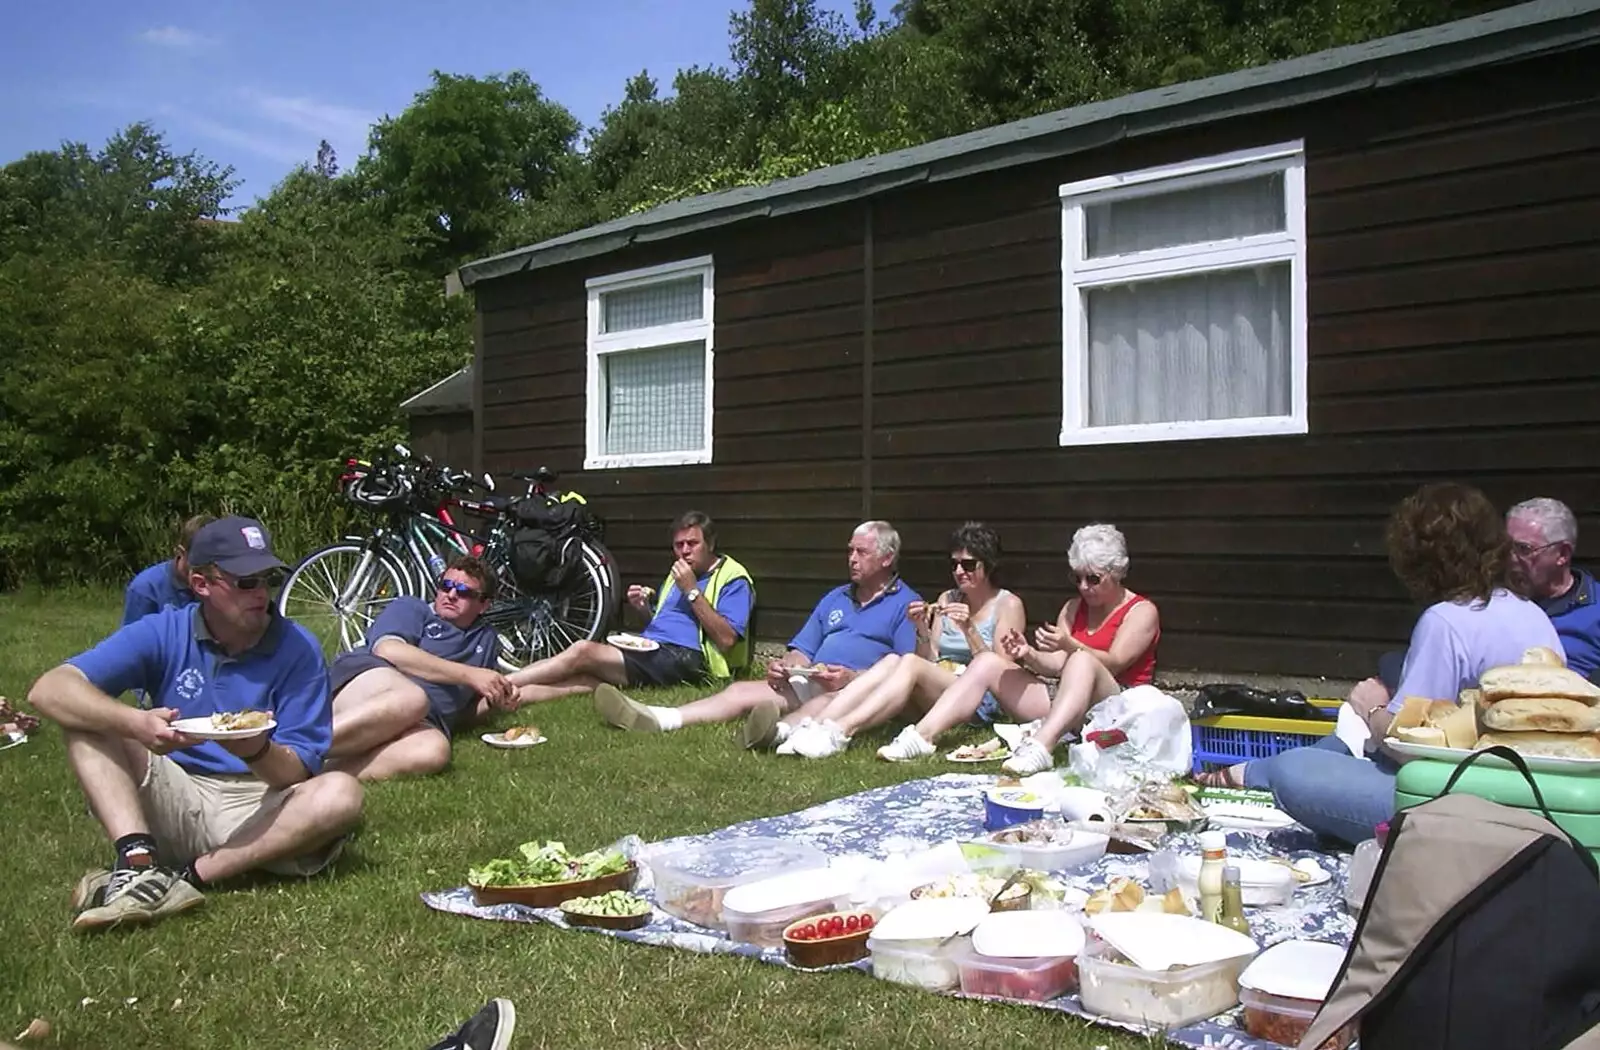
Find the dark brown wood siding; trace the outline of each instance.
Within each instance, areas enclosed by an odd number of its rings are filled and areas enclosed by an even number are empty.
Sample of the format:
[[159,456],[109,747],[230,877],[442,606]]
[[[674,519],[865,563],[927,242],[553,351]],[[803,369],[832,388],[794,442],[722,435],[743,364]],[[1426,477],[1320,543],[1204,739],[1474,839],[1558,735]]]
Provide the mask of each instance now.
[[[1051,616],[1066,592],[1066,548],[1077,525],[1113,521],[1129,536],[1133,584],[1162,608],[1164,666],[1338,676],[1368,674],[1378,651],[1403,643],[1415,613],[1388,572],[1381,539],[1387,509],[1421,482],[1451,477],[1481,485],[1499,503],[1548,494],[1572,504],[1589,535],[1600,535],[1600,91],[1592,50],[1464,73],[1418,86],[1346,96],[1310,107],[1186,130],[782,220],[755,222],[483,285],[486,466],[493,470],[542,462],[574,471],[583,459],[584,278],[706,253],[717,258],[715,462],[705,467],[599,472],[572,479],[612,521],[618,556],[629,575],[657,576],[664,567],[665,522],[681,508],[698,504],[724,522],[724,546],[750,562],[761,586],[764,636],[783,637],[840,572],[845,534],[867,511],[902,528],[907,579],[926,593],[945,585],[944,536],[963,518],[985,518],[1002,529],[1010,579],[1036,621]],[[1060,183],[1292,139],[1307,142],[1310,435],[1061,449]],[[863,375],[866,213],[871,210],[871,374]],[[872,389],[870,441],[862,448],[863,385]]]
[[473,453],[473,419],[470,411],[412,415],[409,419],[410,444],[414,451],[440,462],[470,470]]

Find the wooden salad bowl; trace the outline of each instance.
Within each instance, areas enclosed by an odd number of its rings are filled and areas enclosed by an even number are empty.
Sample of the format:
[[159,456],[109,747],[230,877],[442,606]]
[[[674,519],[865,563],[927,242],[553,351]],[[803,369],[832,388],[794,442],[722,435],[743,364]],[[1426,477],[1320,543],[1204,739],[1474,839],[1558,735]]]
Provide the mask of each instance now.
[[556,908],[564,901],[577,897],[593,896],[614,890],[631,890],[639,872],[635,862],[631,862],[620,872],[591,879],[515,886],[470,886],[477,905],[517,904],[533,908]]

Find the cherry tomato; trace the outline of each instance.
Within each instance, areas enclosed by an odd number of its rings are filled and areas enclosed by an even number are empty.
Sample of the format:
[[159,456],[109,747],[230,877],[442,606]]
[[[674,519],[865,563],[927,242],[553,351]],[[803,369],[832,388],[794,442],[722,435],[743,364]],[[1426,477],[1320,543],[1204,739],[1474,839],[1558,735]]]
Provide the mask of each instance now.
[[834,915],[829,921],[830,935],[837,936],[841,934],[845,931],[845,923],[842,916]]
[[819,934],[816,925],[812,923],[808,923],[801,927],[798,933],[805,939],[814,939]]
[[860,916],[852,914],[845,919],[845,927],[847,931],[853,932],[859,929],[861,921]]
[[869,913],[861,915],[860,924],[860,929],[871,929],[874,925],[875,921],[873,916]]

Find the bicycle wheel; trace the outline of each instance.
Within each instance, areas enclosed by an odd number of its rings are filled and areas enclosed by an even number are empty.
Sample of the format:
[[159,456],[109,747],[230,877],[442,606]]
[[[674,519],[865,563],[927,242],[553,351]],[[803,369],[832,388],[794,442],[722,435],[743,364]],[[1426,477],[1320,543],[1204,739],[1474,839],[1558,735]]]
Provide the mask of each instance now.
[[328,659],[364,644],[366,630],[389,601],[406,593],[405,576],[389,556],[359,543],[343,543],[326,546],[305,557],[290,573],[281,590],[278,605],[281,614],[301,624],[317,636]]
[[608,552],[596,542],[584,540],[582,564],[566,587],[556,592],[524,593],[516,584],[507,566],[496,564],[501,592],[484,616],[496,627],[501,639],[500,667],[508,671],[557,654],[581,640],[597,640],[603,637],[615,606],[612,560]]

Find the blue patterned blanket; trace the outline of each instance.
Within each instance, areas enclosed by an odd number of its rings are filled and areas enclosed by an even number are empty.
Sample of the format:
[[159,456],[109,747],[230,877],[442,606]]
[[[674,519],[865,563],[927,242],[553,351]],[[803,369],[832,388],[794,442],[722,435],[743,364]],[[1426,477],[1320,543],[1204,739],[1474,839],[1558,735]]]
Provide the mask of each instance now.
[[[867,791],[782,816],[752,820],[704,834],[668,840],[670,846],[756,836],[795,839],[832,855],[860,854],[879,858],[912,845],[978,837],[983,833],[981,792],[994,781],[988,776],[948,774]],[[1250,910],[1252,934],[1264,946],[1295,937],[1348,944],[1355,922],[1343,909],[1339,894],[1349,857],[1316,852],[1313,835],[1296,826],[1266,835],[1228,832],[1231,856],[1311,856],[1335,876],[1324,885],[1299,889],[1291,906]],[[635,942],[707,953],[739,955],[787,967],[785,951],[735,943],[724,934],[682,921],[657,909],[650,924],[635,931],[584,930]],[[546,923],[569,929],[558,909],[532,909],[517,905],[477,906],[468,886],[421,894],[425,905],[440,911],[498,921]],[[1237,1009],[1211,1019],[1166,1032],[1169,1042],[1192,1048],[1227,1047],[1233,1050],[1275,1050],[1276,1044],[1250,1038],[1241,1028]],[[1121,874],[1144,880],[1148,863],[1143,857],[1107,855],[1095,864],[1063,875],[1069,883],[1091,893]],[[1017,1003],[1067,1013],[1130,1031],[1148,1032],[1140,1026],[1102,1019],[1084,1010],[1076,993],[1043,1003]],[[1198,852],[1193,836],[1178,836],[1178,848]],[[642,868],[639,892],[651,894],[647,873]],[[842,969],[871,970],[864,961]]]

